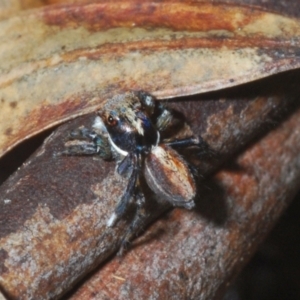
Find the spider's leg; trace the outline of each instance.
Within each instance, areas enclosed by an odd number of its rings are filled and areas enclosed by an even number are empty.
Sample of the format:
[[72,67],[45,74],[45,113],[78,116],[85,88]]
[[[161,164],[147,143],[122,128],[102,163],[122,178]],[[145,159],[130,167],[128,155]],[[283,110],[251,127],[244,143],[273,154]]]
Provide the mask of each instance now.
[[158,131],[163,132],[168,128],[176,121],[171,111],[163,105],[159,103],[158,108],[159,114],[156,120],[156,126],[158,130]]
[[136,91],[135,94],[139,99],[141,103],[144,107],[149,115],[152,115],[155,109],[156,104],[155,97],[148,93],[143,91]]
[[65,146],[65,150],[54,154],[57,156],[86,156],[98,154],[101,158],[106,159],[110,159],[112,156],[110,145],[107,137],[103,135],[98,134],[95,132],[83,127],[73,131],[69,135],[69,140]]
[[84,127],[81,127],[77,129],[70,132],[69,134],[69,138],[75,140],[88,140],[93,141],[97,136],[97,134],[93,131]]
[[140,171],[140,169],[138,166],[137,159],[137,155],[133,154],[132,158],[133,168],[132,173],[130,176],[127,187],[125,192],[122,196],[118,204],[113,213],[107,222],[107,226],[109,227],[113,227],[121,218],[124,214],[127,208],[129,202],[133,195],[136,188],[137,179]]
[[139,232],[141,227],[142,227],[144,222],[146,218],[145,199],[144,195],[142,192],[138,191],[136,195],[136,203],[137,207],[135,215],[132,222],[127,230],[123,239],[122,240],[119,252],[118,253],[119,256],[122,256],[124,252],[128,247],[132,238]]
[[177,148],[175,147],[182,148],[192,146],[201,146],[202,141],[203,142],[206,143],[202,140],[201,142],[199,139],[193,137],[189,137],[189,138],[182,139],[178,139],[171,141],[166,142],[163,144],[165,144],[172,147]]
[[117,170],[118,174],[122,176],[123,175],[129,170],[132,165],[132,159],[130,155],[127,155],[122,161],[118,163],[117,168]]
[[211,149],[209,145],[205,142],[201,136],[197,137],[199,138],[191,137],[183,139],[177,139],[172,141],[168,141],[164,143],[174,148],[184,148],[192,146],[196,146],[198,149],[197,153],[199,157],[200,156],[209,154],[210,155],[214,155],[215,153],[213,149]]
[[83,142],[81,143],[75,144],[67,146],[65,150],[58,153],[54,153],[57,155],[72,156],[83,156],[94,155],[98,153],[98,149],[96,144],[89,142]]

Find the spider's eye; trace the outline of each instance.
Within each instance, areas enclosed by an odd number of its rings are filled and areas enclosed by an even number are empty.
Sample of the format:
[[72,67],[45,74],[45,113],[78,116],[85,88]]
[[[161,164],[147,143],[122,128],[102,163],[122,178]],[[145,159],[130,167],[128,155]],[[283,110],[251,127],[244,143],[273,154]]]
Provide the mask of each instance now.
[[117,123],[116,119],[114,119],[110,114],[107,118],[107,122],[109,126],[115,126]]

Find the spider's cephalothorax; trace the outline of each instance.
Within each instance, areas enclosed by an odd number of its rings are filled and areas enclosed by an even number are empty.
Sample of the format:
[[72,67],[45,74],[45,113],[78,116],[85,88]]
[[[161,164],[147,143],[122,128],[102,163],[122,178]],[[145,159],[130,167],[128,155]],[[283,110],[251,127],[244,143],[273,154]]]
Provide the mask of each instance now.
[[[119,95],[115,97],[105,105],[103,109],[99,113],[98,124],[94,123],[101,129],[108,132],[108,137],[111,144],[114,149],[121,154],[126,156],[130,153],[145,153],[151,151],[152,147],[158,144],[160,135],[159,132],[151,120],[151,116],[153,113],[154,107],[147,105],[147,101],[140,101],[136,94],[130,93],[131,94]],[[104,127],[100,124],[103,122]]]
[[69,146],[63,154],[72,155],[86,155],[97,154],[105,159],[114,158],[118,161],[117,172],[121,175],[127,174],[129,178],[127,187],[112,215],[106,224],[110,227],[114,226],[123,216],[130,201],[135,200],[137,210],[132,222],[122,242],[121,251],[140,227],[145,217],[145,198],[140,185],[142,176],[153,192],[176,206],[190,209],[194,207],[194,201],[196,190],[195,182],[186,162],[173,148],[180,147],[199,146],[202,141],[192,137],[165,141],[161,138],[163,134],[173,123],[172,113],[152,96],[144,92],[130,92],[125,94],[118,95],[109,100],[98,114],[93,125],[93,131],[83,128],[72,133],[72,137],[76,139],[87,140],[87,142],[76,145]]

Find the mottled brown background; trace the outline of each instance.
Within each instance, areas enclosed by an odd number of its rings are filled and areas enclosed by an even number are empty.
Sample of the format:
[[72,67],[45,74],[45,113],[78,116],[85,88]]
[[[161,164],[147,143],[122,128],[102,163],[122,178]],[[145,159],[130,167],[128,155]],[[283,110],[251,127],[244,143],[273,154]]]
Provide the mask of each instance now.
[[[300,285],[299,278],[300,262],[298,255],[300,248],[299,230],[300,226],[299,220],[300,214],[299,196],[297,196],[292,205],[282,217],[282,219],[266,241],[260,248],[257,253],[227,293],[224,299],[239,299],[243,300],[262,299],[300,299]],[[17,167],[21,164],[24,160],[41,142],[47,136],[48,135],[46,133],[21,145],[3,158],[0,162],[0,176],[4,179]],[[268,8],[292,16],[300,17],[300,1],[226,1],[229,3],[240,3],[253,4]],[[14,167],[11,162],[14,157],[18,157],[18,161],[14,159],[15,165]]]

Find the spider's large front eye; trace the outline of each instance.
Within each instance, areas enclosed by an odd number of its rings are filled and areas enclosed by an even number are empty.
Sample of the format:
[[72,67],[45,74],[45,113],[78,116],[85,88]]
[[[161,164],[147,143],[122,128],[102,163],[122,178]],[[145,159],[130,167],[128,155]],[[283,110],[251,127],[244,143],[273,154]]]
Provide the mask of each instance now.
[[109,126],[115,126],[117,124],[117,120],[110,115],[107,117],[107,122]]

